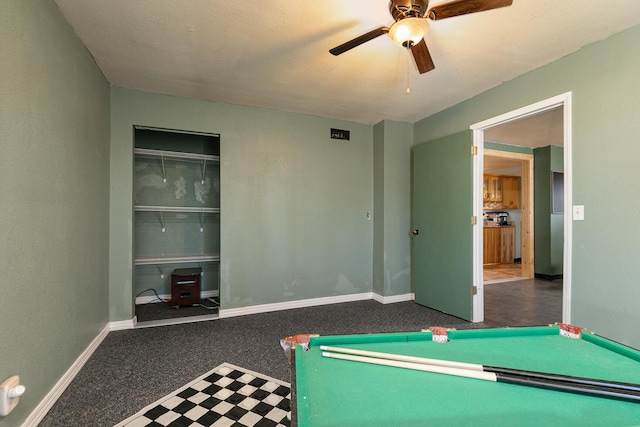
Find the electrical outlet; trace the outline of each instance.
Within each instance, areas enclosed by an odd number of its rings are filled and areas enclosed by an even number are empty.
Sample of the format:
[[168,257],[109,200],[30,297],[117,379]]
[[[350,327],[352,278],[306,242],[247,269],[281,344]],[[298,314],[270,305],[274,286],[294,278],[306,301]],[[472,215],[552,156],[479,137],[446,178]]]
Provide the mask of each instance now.
[[15,407],[18,403],[19,397],[25,393],[25,387],[19,384],[20,382],[18,376],[13,376],[8,378],[0,384],[0,416],[7,416]]

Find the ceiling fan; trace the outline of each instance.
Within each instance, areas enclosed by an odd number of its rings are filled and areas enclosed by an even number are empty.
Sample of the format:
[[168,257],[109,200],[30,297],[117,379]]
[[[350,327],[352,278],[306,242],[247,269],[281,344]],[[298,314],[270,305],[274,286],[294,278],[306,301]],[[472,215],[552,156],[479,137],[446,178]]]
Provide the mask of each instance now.
[[382,26],[355,38],[330,50],[331,54],[337,56],[384,34],[388,34],[395,42],[411,51],[420,74],[433,70],[435,67],[424,38],[428,28],[427,19],[432,21],[509,6],[511,5],[513,0],[456,0],[436,5],[428,10],[428,0],[391,0],[389,4],[390,12],[395,21],[390,27]]

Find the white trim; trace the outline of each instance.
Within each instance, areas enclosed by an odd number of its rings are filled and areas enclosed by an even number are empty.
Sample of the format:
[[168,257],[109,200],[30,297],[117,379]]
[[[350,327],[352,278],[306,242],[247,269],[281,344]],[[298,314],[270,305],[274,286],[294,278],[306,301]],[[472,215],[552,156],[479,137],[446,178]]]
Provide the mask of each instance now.
[[563,105],[564,139],[563,155],[564,165],[564,176],[570,178],[564,180],[564,239],[563,262],[563,323],[571,324],[572,279],[572,203],[573,205],[572,186],[573,177],[572,170],[572,109],[572,95],[569,91],[565,96]]
[[[572,146],[572,91],[561,94],[486,120],[469,126],[473,131],[473,145],[478,146],[479,165],[483,166],[484,140],[484,130],[562,106],[563,110],[564,134],[563,151],[565,177],[569,177],[564,183],[565,212],[564,219],[563,285],[563,322],[571,324],[571,284],[572,228]],[[477,285],[478,291],[473,300],[473,322],[480,322],[484,321],[484,297],[482,275],[482,240],[476,237],[481,235],[481,230],[474,230],[474,281]],[[482,213],[482,203],[475,203],[482,193],[482,176],[477,174],[483,172],[474,170],[474,213],[478,209],[481,217]]]
[[214,137],[220,137],[220,134],[214,133],[194,131],[185,130],[179,129],[165,128],[148,126],[140,125],[133,125],[134,129],[139,130],[145,130],[160,131],[165,132],[178,133],[190,135],[194,135]]
[[156,212],[187,213],[220,213],[220,208],[198,207],[162,206],[148,205],[134,205],[134,211],[139,212]]
[[220,255],[185,255],[183,256],[165,256],[147,257],[143,256],[134,258],[134,265],[148,265],[169,264],[182,263],[205,262],[220,262]]
[[476,292],[472,292],[472,322],[482,322],[484,319],[484,297],[483,274],[483,194],[482,187],[483,179],[484,141],[483,130],[473,130],[473,145],[476,147],[477,153],[472,160],[472,176],[473,182],[472,187],[472,214],[476,219],[475,224],[472,228],[472,282]]
[[219,318],[226,318],[254,314],[293,309],[316,306],[342,303],[373,299],[373,292],[366,292],[368,293],[355,294],[300,300],[285,302],[250,306],[228,309],[220,309],[219,314]]
[[[375,293],[362,293],[357,294],[292,301],[279,303],[267,304],[243,307],[232,309],[220,309],[218,314],[184,317],[186,318],[176,318],[144,322],[133,325],[137,328],[144,328],[214,320],[224,318],[278,311],[293,309],[358,301],[371,299],[383,304],[389,304],[414,300],[414,293],[386,297]],[[208,291],[208,293],[215,293],[214,297],[218,295],[218,291]],[[152,298],[157,301],[154,295]]]
[[162,326],[177,325],[181,324],[192,323],[215,320],[219,318],[218,313],[214,314],[195,316],[190,316],[177,318],[173,318],[150,321],[141,322],[137,324],[135,328],[139,329]]
[[[414,293],[409,293],[400,295],[388,296],[383,296],[376,293],[365,293],[344,296],[319,298],[315,299],[292,301],[280,303],[269,304],[226,310],[221,310],[226,313],[233,313],[229,316],[219,316],[222,317],[233,317],[238,314],[232,314],[237,310],[247,310],[247,314],[252,314],[290,309],[295,308],[301,308],[313,306],[372,299],[383,304],[389,304],[414,300]],[[137,297],[135,301],[136,305],[151,303],[160,303],[155,295],[150,296],[143,296]],[[220,294],[217,290],[201,292],[201,298],[216,297]],[[118,324],[118,326],[126,326],[132,321],[126,320],[118,322],[111,322],[111,324]],[[170,295],[159,295],[162,300],[170,299]],[[131,327],[118,327],[119,328],[110,330],[131,329]]]
[[140,157],[175,159],[184,160],[195,160],[199,161],[201,160],[210,161],[214,163],[220,163],[220,156],[184,152],[168,151],[152,149],[134,148],[134,155]]
[[[472,125],[469,128],[475,131],[478,130],[482,130],[504,124],[530,116],[564,105],[570,104],[571,92],[569,92],[546,99],[503,114],[486,120]],[[567,138],[565,134],[565,143]]]
[[110,322],[109,325],[110,331],[126,330],[130,329],[134,329],[136,326],[137,321],[137,317],[135,315],[132,319],[117,321]]
[[401,294],[403,295],[384,296],[376,293],[373,293],[372,299],[380,303],[385,304],[389,304],[401,302],[412,301],[414,300],[414,293]]
[[[142,296],[136,297],[135,302],[136,305],[139,305],[151,303],[160,303],[157,298],[155,294],[148,296]],[[212,297],[219,297],[219,290],[210,290],[208,291],[201,291],[201,299]],[[171,299],[171,294],[163,294],[158,296],[165,302]]]
[[99,333],[64,374],[30,414],[23,423],[21,427],[36,427],[43,419],[72,381],[90,357],[108,334],[110,330],[110,324],[107,324]]

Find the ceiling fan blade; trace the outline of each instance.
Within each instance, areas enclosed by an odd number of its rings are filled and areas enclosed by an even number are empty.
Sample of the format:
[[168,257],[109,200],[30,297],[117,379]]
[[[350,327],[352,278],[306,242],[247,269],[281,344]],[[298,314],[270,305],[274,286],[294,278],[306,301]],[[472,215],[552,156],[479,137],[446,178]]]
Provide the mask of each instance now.
[[420,42],[410,47],[413,55],[415,62],[420,74],[422,74],[432,70],[436,67],[434,64],[424,39],[423,38]]
[[362,44],[389,32],[389,28],[384,26],[375,29],[369,32],[359,36],[353,39],[330,50],[329,52],[334,55],[337,56]]
[[513,0],[455,0],[450,2],[437,5],[430,9],[428,13],[428,18],[432,20],[439,20],[465,14],[469,14],[513,5],[512,4]]

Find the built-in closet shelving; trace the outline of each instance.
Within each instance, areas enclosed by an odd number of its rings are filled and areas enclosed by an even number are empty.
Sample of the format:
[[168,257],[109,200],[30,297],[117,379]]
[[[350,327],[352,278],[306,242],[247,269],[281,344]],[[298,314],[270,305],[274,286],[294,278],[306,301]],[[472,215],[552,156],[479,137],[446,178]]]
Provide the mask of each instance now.
[[134,290],[136,295],[152,288],[160,295],[171,295],[171,272],[176,269],[202,267],[202,296],[219,296],[220,226],[220,137],[215,134],[191,133],[149,128],[135,128],[134,169]]

